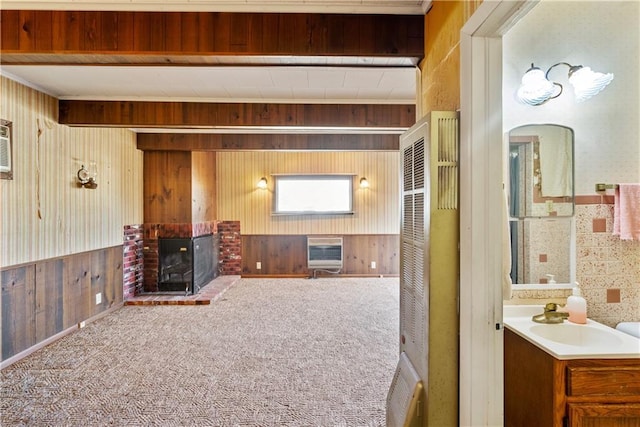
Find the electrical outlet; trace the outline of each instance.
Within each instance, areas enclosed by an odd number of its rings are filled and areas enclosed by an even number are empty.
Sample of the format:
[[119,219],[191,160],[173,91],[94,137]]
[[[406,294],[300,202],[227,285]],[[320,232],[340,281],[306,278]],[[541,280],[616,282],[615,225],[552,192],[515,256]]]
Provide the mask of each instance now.
[[102,300],[102,295],[101,293],[97,293],[95,296],[95,301],[96,305],[101,304]]
[[371,269],[376,269],[376,263],[375,261],[371,261]]
[[256,262],[256,269],[259,270],[261,269],[261,262]]

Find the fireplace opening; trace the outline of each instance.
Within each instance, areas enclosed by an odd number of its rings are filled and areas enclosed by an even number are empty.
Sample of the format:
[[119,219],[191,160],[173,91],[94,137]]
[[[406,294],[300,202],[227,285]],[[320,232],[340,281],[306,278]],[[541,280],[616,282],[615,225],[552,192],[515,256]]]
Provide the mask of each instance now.
[[159,257],[158,291],[165,292],[183,292],[187,294],[194,294],[199,292],[201,288],[205,286],[218,275],[218,263],[219,241],[218,235],[211,234],[192,238],[161,238],[158,243]]

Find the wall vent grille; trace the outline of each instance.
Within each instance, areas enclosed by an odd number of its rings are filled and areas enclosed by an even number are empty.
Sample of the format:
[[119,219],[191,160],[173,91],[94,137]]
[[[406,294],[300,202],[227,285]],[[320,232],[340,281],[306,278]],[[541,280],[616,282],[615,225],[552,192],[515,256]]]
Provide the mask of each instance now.
[[343,266],[343,237],[307,237],[307,263],[309,269],[341,269]]

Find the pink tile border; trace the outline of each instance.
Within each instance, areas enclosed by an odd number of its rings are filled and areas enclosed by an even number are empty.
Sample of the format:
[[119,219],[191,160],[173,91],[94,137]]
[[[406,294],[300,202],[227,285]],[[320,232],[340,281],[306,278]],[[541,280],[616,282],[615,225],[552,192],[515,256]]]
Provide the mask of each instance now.
[[602,195],[583,195],[575,196],[575,205],[583,205],[604,204],[614,204],[614,195],[604,194]]

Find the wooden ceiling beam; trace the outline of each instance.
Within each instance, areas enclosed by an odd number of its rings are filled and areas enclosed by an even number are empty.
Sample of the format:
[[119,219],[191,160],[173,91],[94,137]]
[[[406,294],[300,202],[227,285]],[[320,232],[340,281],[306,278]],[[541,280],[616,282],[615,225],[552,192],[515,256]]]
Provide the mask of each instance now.
[[[369,15],[347,14],[271,13],[82,11],[1,10],[0,54],[2,64],[150,64],[157,65],[230,63],[238,64],[244,58],[258,57],[263,65],[266,58],[273,58],[273,63],[284,66],[306,60],[313,65],[328,65],[333,57],[342,64],[377,65],[366,62],[372,58],[404,59],[411,62],[405,66],[415,65],[424,54],[424,17],[419,15]],[[352,58],[365,58],[360,63]]]
[[340,133],[339,129],[380,131],[392,133],[409,128],[415,123],[415,105],[379,104],[296,104],[165,102],[133,101],[89,101],[59,100],[59,123],[71,126],[178,128],[225,128],[248,127],[265,128],[284,127],[302,130],[310,128],[335,129],[336,133]]
[[399,151],[399,135],[387,134],[215,134],[155,133],[138,133],[137,138],[137,149],[144,151],[256,151],[276,150],[281,151]]

